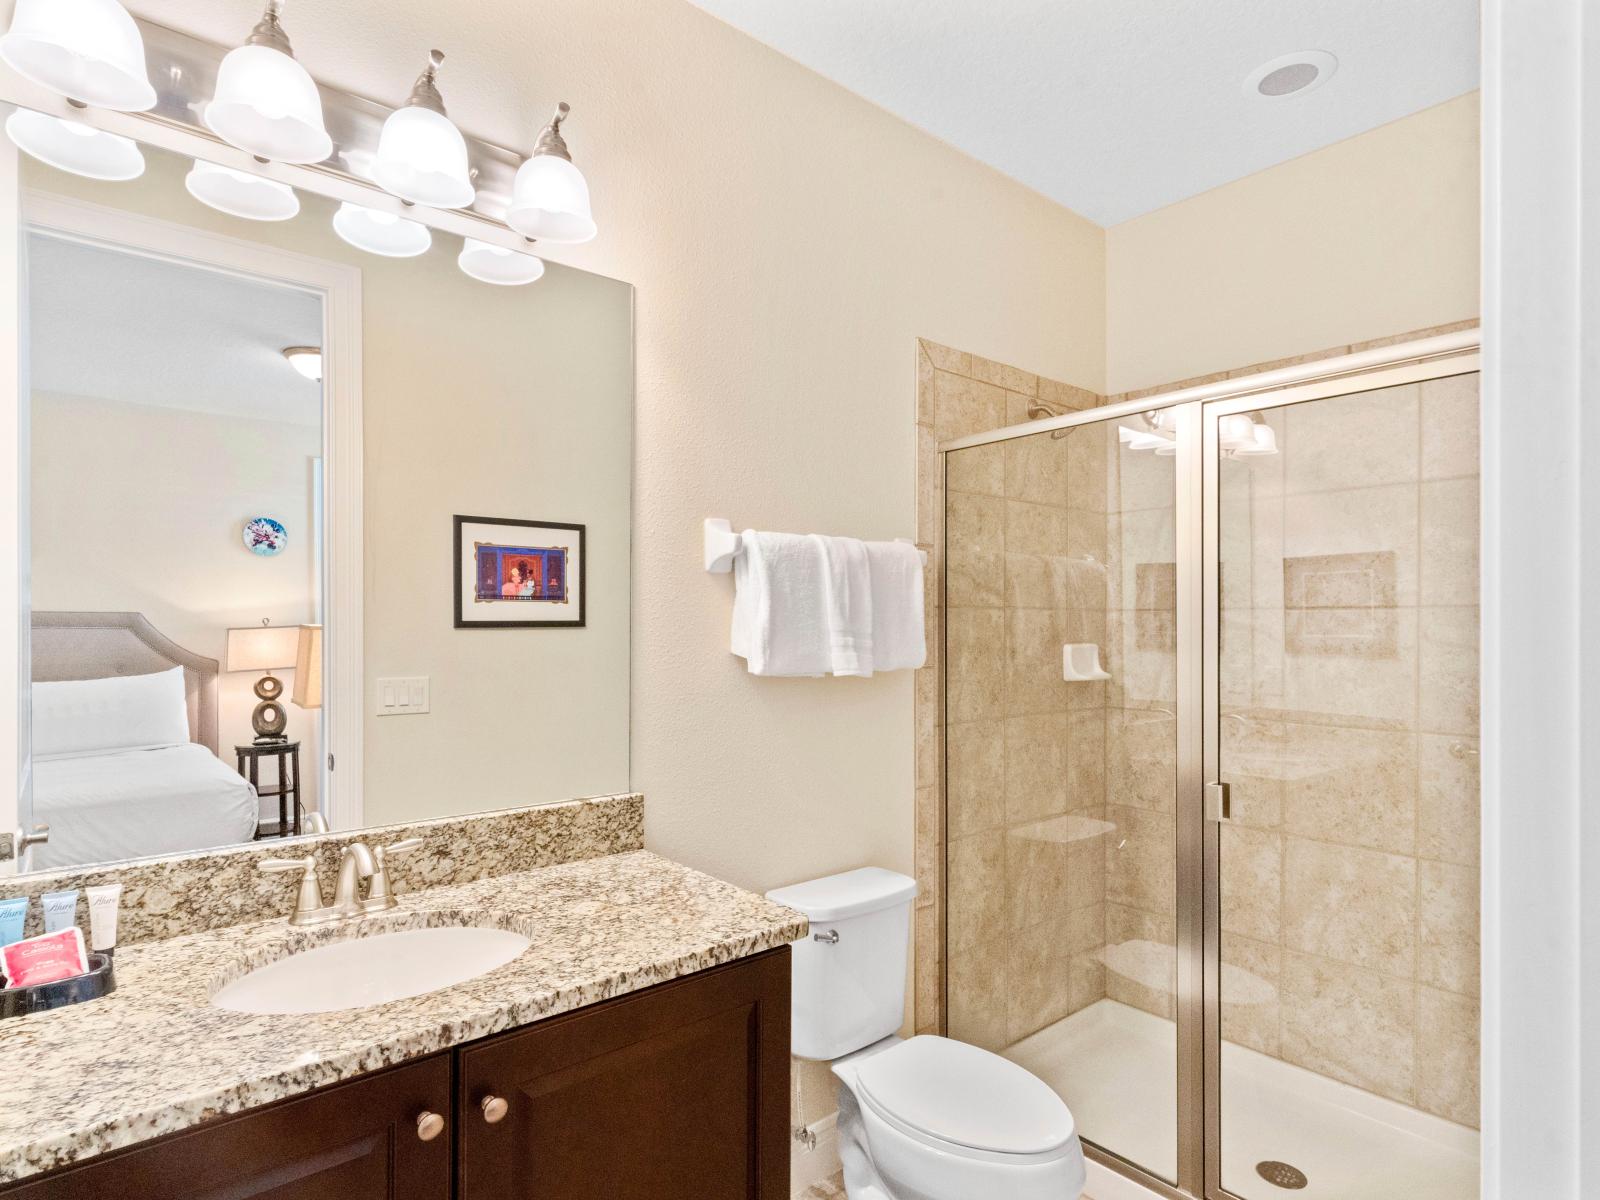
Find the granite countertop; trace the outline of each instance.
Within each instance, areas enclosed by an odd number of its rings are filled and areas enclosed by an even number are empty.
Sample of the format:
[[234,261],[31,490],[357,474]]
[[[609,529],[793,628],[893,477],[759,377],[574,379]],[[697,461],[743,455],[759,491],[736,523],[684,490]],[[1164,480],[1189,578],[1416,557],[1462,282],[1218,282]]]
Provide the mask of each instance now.
[[[91,1003],[0,1022],[0,1182],[8,1182],[538,1020],[782,945],[806,934],[806,919],[794,911],[643,850],[410,893],[389,913],[329,928],[291,929],[282,918],[129,947],[117,953],[117,991]],[[363,1009],[312,1015],[250,1015],[213,1008],[208,999],[223,984],[296,949],[403,928],[458,924],[493,925],[526,933],[534,944],[511,963],[472,980],[427,994]]]

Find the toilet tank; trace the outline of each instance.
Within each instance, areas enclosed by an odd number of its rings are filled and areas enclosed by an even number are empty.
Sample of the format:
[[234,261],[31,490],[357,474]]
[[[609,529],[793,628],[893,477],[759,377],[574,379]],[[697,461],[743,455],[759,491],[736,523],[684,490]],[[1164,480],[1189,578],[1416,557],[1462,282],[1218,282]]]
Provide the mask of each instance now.
[[806,938],[792,944],[792,1053],[805,1059],[833,1060],[896,1033],[903,1023],[911,909],[918,887],[912,878],[881,868],[869,867],[789,886],[767,893],[769,899],[804,913],[812,929]]

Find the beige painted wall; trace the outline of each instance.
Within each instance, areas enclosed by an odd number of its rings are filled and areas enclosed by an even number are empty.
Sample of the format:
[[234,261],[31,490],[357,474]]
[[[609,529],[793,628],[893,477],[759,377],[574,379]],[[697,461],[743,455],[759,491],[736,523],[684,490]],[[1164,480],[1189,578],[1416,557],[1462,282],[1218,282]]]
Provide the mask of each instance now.
[[[277,626],[312,621],[311,460],[321,454],[320,430],[315,426],[259,421],[217,413],[36,392],[32,399],[31,561],[34,607],[40,610],[141,611],[161,632],[186,648],[218,660],[224,671],[219,677],[219,754],[231,767],[234,745],[250,741],[256,673],[227,673],[226,630],[268,618]],[[292,532],[286,549],[275,557],[250,554],[238,540],[242,515],[276,516]],[[285,703],[289,736],[302,741],[302,764],[317,761],[317,723],[305,709]],[[315,807],[317,775],[307,769],[304,804]],[[276,819],[276,801],[263,801],[263,812]],[[293,671],[284,671],[285,688],[292,688]]]
[[1119,393],[1478,316],[1479,107],[1476,92],[1107,230],[1107,393]]
[[[631,412],[630,288],[612,279],[556,268],[528,289],[495,288],[470,280],[454,265],[460,242],[440,237],[420,259],[386,260],[350,248],[331,232],[332,202],[303,194],[300,218],[276,225],[233,219],[199,205],[182,190],[187,161],[147,150],[148,173],[136,184],[96,184],[28,163],[23,184],[360,267],[363,293],[365,617],[365,787],[367,824],[383,823],[625,790],[628,785]],[[588,627],[580,630],[454,630],[451,521],[455,513],[588,523]],[[380,717],[372,713],[376,678],[429,675],[430,714]]]

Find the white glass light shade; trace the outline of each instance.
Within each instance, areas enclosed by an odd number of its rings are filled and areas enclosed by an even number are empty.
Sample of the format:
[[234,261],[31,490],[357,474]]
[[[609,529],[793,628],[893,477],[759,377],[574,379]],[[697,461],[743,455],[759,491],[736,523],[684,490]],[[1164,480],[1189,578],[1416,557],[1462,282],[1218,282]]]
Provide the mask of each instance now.
[[467,146],[458,128],[445,116],[426,107],[413,105],[391,112],[382,129],[371,175],[382,188],[403,199],[438,208],[459,208],[471,205],[476,193],[469,175]]
[[142,36],[132,17],[114,0],[17,0],[12,23],[4,38],[0,38],[0,55],[17,73],[68,98],[99,107],[140,112],[153,107],[158,96],[148,80]]
[[1221,417],[1218,428],[1218,438],[1219,448],[1226,452],[1249,448],[1255,446],[1254,423],[1249,416],[1241,414],[1234,414]]
[[1278,454],[1275,433],[1271,426],[1264,423],[1253,423],[1252,438],[1250,445],[1241,445],[1233,451],[1235,455],[1241,457],[1264,457]]
[[317,163],[332,153],[332,141],[325,129],[320,97],[312,77],[293,57],[269,46],[247,44],[230,51],[219,66],[216,89],[203,114],[206,126],[232,145],[262,158],[289,163]]
[[545,271],[544,261],[535,256],[467,237],[458,258],[458,266],[470,277],[489,284],[512,286],[531,283],[541,278]]
[[281,353],[289,364],[301,377],[313,382],[322,382],[322,353],[319,348],[306,346],[286,347]]
[[334,229],[340,238],[358,248],[384,257],[413,257],[426,252],[431,244],[431,233],[426,226],[389,213],[364,207],[344,201],[333,218]]
[[298,214],[300,205],[297,195],[289,185],[201,160],[195,160],[194,166],[185,178],[185,187],[197,200],[221,212],[246,219],[266,221],[288,220]]
[[97,180],[122,181],[139,177],[145,169],[145,162],[137,145],[130,139],[75,122],[24,109],[17,109],[5,121],[5,132],[18,147],[35,158],[59,169]]
[[597,228],[591,214],[589,191],[583,176],[571,162],[554,154],[537,154],[522,164],[515,177],[512,201],[507,214],[507,223],[518,232],[530,237],[556,243],[580,243],[596,237]]

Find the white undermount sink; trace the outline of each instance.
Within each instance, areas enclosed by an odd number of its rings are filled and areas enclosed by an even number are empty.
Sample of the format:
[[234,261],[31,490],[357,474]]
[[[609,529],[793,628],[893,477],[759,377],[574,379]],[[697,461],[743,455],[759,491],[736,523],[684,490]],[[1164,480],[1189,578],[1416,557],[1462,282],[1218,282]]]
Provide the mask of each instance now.
[[516,932],[487,927],[453,926],[407,930],[337,942],[300,952],[258,968],[220,988],[210,1000],[215,1007],[252,1014],[307,1014],[362,1008],[420,995],[472,979],[508,964],[530,946],[530,939]]

